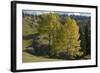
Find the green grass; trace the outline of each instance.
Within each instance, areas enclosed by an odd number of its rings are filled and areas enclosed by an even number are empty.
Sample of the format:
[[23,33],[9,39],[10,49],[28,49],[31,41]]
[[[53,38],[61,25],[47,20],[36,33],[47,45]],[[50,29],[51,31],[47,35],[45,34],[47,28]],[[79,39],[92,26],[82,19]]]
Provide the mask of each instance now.
[[48,58],[41,56],[35,56],[30,54],[26,52],[23,52],[22,62],[25,63],[26,61],[26,63],[30,62],[28,63],[33,62],[37,62],[50,61],[59,61],[61,59],[54,59]]
[[32,45],[32,40],[23,40],[22,43],[23,41],[22,45],[23,43],[23,49],[21,50],[25,50],[27,46],[28,47],[31,43]]

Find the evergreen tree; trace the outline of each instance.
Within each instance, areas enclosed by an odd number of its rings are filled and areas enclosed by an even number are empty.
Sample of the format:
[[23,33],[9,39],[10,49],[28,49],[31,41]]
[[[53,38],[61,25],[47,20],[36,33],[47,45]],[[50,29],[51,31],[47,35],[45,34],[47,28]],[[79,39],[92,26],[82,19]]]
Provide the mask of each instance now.
[[86,39],[85,37],[86,41],[86,50],[85,48],[86,54],[91,54],[91,27],[90,22],[89,20],[86,26],[85,31]]

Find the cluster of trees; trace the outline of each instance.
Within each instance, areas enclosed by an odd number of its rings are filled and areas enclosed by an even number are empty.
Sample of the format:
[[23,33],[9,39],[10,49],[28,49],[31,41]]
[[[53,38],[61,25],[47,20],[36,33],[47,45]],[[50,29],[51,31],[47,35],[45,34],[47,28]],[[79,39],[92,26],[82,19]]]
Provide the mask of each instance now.
[[60,21],[60,18],[57,14],[53,13],[49,13],[47,14],[42,14],[40,18],[42,19],[39,21],[40,26],[39,24],[38,29],[38,33],[41,35],[48,35],[47,37],[49,41],[50,54],[48,54],[52,57],[57,57],[67,59],[75,59],[76,57],[80,57],[83,53],[82,51],[81,53],[80,41],[79,36],[80,38],[79,29],[79,28],[76,22],[73,18],[69,17],[66,17],[64,24],[63,25]]
[[82,58],[86,59],[90,59],[91,57],[91,16],[77,16],[79,17],[75,16],[72,16],[77,22],[80,29],[80,31],[79,29],[81,44],[80,42],[81,49],[84,53]]
[[[33,51],[34,52],[37,54],[43,55],[42,54],[44,53],[50,57],[66,59],[83,59],[83,57],[89,54],[90,56],[90,47],[91,49],[90,44],[91,46],[90,41],[91,38],[90,33],[91,35],[90,30],[90,22],[89,20],[87,25],[87,23],[85,24],[81,24],[84,23],[84,19],[80,20],[76,18],[74,20],[74,16],[67,16],[69,15],[63,16],[56,13],[54,13],[50,12],[52,13],[47,13],[39,15],[27,15],[23,14],[23,46],[24,50],[26,47],[26,49],[31,46],[34,50]],[[77,19],[77,23],[76,21]],[[31,51],[32,53],[32,49]]]

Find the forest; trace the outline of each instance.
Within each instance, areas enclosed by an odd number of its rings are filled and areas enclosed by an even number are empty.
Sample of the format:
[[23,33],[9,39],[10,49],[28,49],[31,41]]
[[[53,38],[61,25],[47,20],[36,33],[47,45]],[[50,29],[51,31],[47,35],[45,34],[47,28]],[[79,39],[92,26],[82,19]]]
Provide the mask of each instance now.
[[76,15],[72,14],[73,15],[68,15],[68,13],[54,12],[42,12],[42,10],[40,14],[31,14],[25,13],[23,10],[23,17],[22,30],[23,34],[22,36],[23,40],[22,45],[23,43],[22,56],[22,61],[25,62],[35,62],[40,61],[38,62],[45,61],[62,60],[84,60],[91,59],[91,22],[91,17],[89,16]]

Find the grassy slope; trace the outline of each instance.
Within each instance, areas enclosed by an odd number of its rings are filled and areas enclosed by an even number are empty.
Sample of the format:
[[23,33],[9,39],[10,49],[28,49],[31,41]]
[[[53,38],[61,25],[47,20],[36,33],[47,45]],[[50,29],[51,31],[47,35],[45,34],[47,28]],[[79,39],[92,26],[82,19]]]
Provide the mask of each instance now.
[[29,54],[25,52],[23,52],[23,57],[22,58],[23,62],[37,62],[50,61],[57,61],[59,59],[52,59],[41,56],[36,56]]

